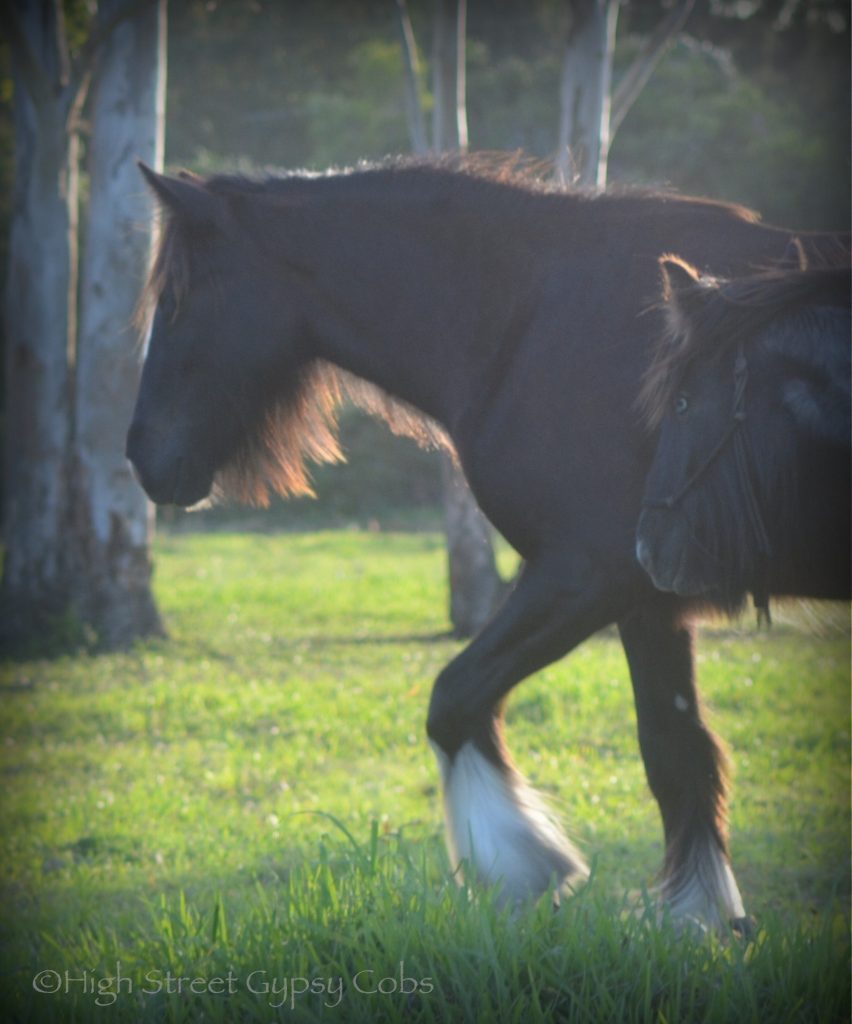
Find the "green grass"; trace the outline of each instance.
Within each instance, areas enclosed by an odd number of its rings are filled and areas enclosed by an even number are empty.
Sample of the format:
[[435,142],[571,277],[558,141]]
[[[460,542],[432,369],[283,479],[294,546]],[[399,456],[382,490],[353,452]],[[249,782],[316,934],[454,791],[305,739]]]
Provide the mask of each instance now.
[[[509,738],[520,765],[551,798],[595,864],[591,884],[554,914],[546,901],[511,915],[450,882],[443,848],[436,772],[423,735],[431,679],[460,646],[447,636],[444,551],[436,534],[167,535],[158,541],[156,586],[171,638],[138,645],[131,653],[11,662],[1,668],[3,793],[0,823],[4,915],[0,940],[0,1018],[24,1021],[632,1021],[840,1021],[849,1019],[849,637],[845,634],[814,636],[792,627],[707,629],[702,637],[700,670],[714,725],[728,741],[736,768],[732,818],[732,852],[745,903],[760,925],[756,942],[707,940],[656,926],[647,896],[661,855],[659,817],[644,782],[625,661],[615,633],[603,633],[517,689],[509,708]],[[295,977],[296,991],[256,991]]]

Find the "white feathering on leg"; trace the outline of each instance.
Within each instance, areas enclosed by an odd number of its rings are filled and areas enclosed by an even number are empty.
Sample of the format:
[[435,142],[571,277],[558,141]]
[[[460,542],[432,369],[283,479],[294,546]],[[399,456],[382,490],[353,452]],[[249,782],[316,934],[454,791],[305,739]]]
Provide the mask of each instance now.
[[674,921],[694,923],[711,930],[724,930],[733,921],[745,918],[744,905],[730,864],[724,853],[713,840],[707,839],[692,853],[676,879],[670,879],[663,883],[663,895]]
[[433,743],[442,774],[448,850],[454,872],[464,860],[475,870],[477,879],[486,884],[503,883],[499,899],[512,902],[541,895],[554,881],[559,885],[572,885],[588,877],[588,870],[581,856],[554,821],[543,799],[514,768],[507,766],[502,770],[490,762],[472,742],[462,746],[452,759]]

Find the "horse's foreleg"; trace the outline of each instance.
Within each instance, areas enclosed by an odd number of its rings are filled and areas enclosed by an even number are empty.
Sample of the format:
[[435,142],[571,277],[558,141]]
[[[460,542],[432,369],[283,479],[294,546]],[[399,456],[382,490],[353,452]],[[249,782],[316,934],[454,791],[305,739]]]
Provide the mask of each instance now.
[[487,885],[498,885],[498,901],[515,902],[540,895],[552,885],[558,890],[568,890],[587,877],[588,871],[582,856],[567,837],[544,800],[514,765],[502,739],[502,719],[498,711],[489,724],[490,737],[467,740],[452,757],[447,755],[436,741],[432,741],[441,771],[443,788],[447,846],[452,867],[458,881],[464,878]]
[[501,899],[511,901],[538,896],[554,884],[563,888],[584,879],[588,872],[581,856],[561,830],[543,801],[514,765],[503,741],[501,701],[519,680],[561,656],[613,617],[601,600],[591,600],[589,589],[570,591],[558,573],[528,563],[512,593],[490,624],[439,676],[433,690],[427,729],[441,768],[449,854],[455,871],[464,869],[485,884],[499,883]]
[[719,742],[704,721],[695,681],[692,631],[681,623],[675,602],[663,601],[631,614],[619,626],[632,677],[636,704],[639,741],[649,784],[661,810],[666,841],[661,891],[674,918],[717,929],[745,917],[742,900],[730,864],[727,842],[727,798],[726,759]]

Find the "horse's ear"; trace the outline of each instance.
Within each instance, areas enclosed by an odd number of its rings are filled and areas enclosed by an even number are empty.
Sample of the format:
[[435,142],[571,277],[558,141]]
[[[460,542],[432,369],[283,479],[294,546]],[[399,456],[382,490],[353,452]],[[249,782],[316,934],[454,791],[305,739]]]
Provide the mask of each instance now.
[[663,294],[665,301],[677,300],[678,297],[693,289],[699,284],[701,277],[698,271],[683,259],[675,255],[663,255],[659,261],[663,282]]
[[688,335],[692,319],[705,302],[710,292],[717,287],[716,279],[703,277],[701,273],[677,255],[663,255],[659,261],[662,278],[662,289],[666,316],[672,337],[683,337]]
[[139,160],[138,165],[144,178],[164,210],[186,221],[199,225],[221,224],[223,219],[223,205],[221,199],[209,191],[199,177],[182,171],[179,178],[175,178],[159,174]]

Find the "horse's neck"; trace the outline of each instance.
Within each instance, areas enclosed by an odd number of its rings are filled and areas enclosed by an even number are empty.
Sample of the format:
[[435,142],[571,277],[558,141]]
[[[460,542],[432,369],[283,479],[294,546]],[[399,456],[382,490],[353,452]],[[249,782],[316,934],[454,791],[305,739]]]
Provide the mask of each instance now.
[[481,264],[484,238],[470,238],[470,226],[445,223],[425,204],[413,204],[409,210],[378,202],[352,211],[342,211],[334,226],[318,226],[310,253],[304,254],[313,271],[310,313],[318,355],[408,402],[447,426],[466,399],[466,391],[476,381],[485,349],[480,340],[489,334],[511,300],[507,289],[487,287]]
[[[773,232],[709,207],[639,201],[623,206],[560,197],[552,208],[504,194],[447,181],[445,189],[419,195],[410,187],[345,193],[348,183],[317,185],[317,198],[288,210],[277,234],[291,261],[308,270],[309,317],[316,354],[409,402],[447,427],[476,400],[504,336],[546,292],[548,274],[560,273],[560,295],[570,277],[570,259],[581,260],[580,267],[598,267],[601,275],[640,256],[644,265],[642,288],[656,287],[656,260],[661,252],[686,250],[686,258],[698,259],[696,237],[716,270],[772,258],[781,241],[771,238]],[[614,295],[608,307],[614,320],[628,321],[653,292],[646,295]],[[612,243],[626,232],[643,252]],[[637,237],[636,223],[649,224],[648,236]]]

